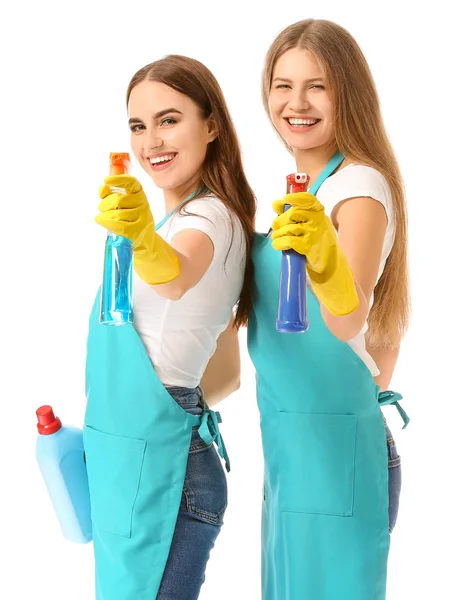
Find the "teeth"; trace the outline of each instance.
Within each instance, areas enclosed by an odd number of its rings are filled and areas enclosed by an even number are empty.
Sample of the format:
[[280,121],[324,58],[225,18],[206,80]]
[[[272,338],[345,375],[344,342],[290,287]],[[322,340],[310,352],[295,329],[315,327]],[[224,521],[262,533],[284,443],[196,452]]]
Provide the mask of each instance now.
[[173,154],[169,155],[165,155],[160,157],[152,158],[150,160],[151,164],[156,164],[170,160],[172,160],[173,159],[175,155]]
[[314,120],[310,120],[293,118],[289,118],[288,120],[291,125],[304,125],[302,126],[308,125],[312,125],[316,124],[319,120],[318,119]]

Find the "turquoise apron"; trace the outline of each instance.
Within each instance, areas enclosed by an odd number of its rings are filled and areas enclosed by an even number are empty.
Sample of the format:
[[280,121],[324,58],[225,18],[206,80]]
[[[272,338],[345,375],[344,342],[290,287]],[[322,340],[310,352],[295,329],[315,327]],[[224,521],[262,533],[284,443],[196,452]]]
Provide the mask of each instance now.
[[[255,268],[255,302],[248,326],[248,349],[255,368],[265,464],[262,536],[262,578],[263,600],[385,600],[387,558],[389,546],[388,485],[388,462],[385,429],[379,402],[379,389],[366,365],[349,346],[332,335],[324,324],[316,297],[307,289],[309,330],[302,334],[278,333],[275,326],[278,311],[281,253],[273,249],[270,237],[256,234],[252,256]],[[321,184],[344,159],[338,152],[310,191],[315,194]],[[381,395],[382,404],[396,403],[401,397],[390,392]]]
[[96,575],[96,600],[155,600],[158,592],[168,557],[180,505],[193,427],[199,427],[199,434],[206,443],[216,442],[221,456],[229,463],[219,431],[220,415],[206,408],[202,415],[194,416],[184,411],[166,390],[158,378],[141,340],[132,325],[108,326],[99,324],[99,293],[90,318],[86,372],[87,405],[84,432],[84,441],[91,499]]

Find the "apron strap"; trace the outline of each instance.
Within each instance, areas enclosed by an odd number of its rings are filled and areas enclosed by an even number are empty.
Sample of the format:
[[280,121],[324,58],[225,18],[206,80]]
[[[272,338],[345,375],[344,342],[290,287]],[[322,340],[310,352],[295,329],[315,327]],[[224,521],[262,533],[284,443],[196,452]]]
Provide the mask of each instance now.
[[319,175],[311,187],[308,192],[314,195],[316,195],[319,189],[324,182],[340,165],[344,161],[344,156],[340,150],[337,150],[321,173]]
[[159,223],[155,225],[155,231],[158,231],[169,219],[169,218],[173,216],[182,205],[192,199],[200,193],[205,193],[209,192],[208,188],[204,186],[200,186],[200,187],[192,193],[186,198],[178,205],[174,208],[167,214],[164,217]]
[[[316,195],[320,187],[324,182],[340,165],[344,161],[344,156],[340,150],[337,150],[323,170],[319,175],[311,187],[308,192],[314,195]],[[271,227],[266,237],[269,237],[272,231]]]
[[401,394],[393,391],[388,390],[380,393],[379,392],[378,401],[381,406],[385,405],[389,405],[393,404],[397,409],[404,423],[403,429],[405,429],[409,423],[410,419],[404,409],[400,406],[399,401],[403,398]]
[[222,423],[222,419],[220,413],[212,410],[206,407],[201,416],[201,424],[198,430],[198,433],[203,441],[207,444],[211,444],[215,442],[217,446],[219,455],[224,459],[227,472],[230,472],[230,463],[224,442],[219,430],[219,423]]

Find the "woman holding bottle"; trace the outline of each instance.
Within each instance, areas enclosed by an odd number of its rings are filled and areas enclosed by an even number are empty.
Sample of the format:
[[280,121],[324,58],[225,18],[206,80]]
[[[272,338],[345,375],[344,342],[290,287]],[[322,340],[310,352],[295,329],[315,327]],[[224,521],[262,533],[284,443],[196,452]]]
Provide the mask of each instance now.
[[[375,85],[365,58],[353,37],[335,22],[308,19],[289,26],[277,36],[266,54],[262,91],[264,105],[273,127],[296,162],[296,171],[310,176],[308,191],[290,194],[272,204],[277,215],[268,234],[255,236],[252,255],[255,272],[254,302],[248,325],[248,347],[256,372],[265,464],[262,539],[262,583],[264,600],[385,600],[389,534],[396,520],[400,483],[400,464],[392,436],[382,417],[381,404],[395,404],[407,425],[408,418],[397,402],[401,396],[388,390],[409,313],[406,206],[401,175],[383,124]],[[293,250],[306,258],[309,329],[303,333],[279,333],[276,328],[280,290],[281,251]]]
[[90,322],[87,364],[87,405],[84,435],[92,508],[97,600],[191,600],[198,598],[209,554],[220,530],[227,502],[226,478],[213,442],[229,468],[228,459],[219,430],[220,415],[208,409],[199,384],[209,360],[217,348],[230,356],[222,373],[217,400],[234,391],[239,386],[239,362],[237,328],[246,321],[250,309],[251,277],[250,253],[256,208],[254,195],[244,175],[239,144],[221,89],[212,74],[199,62],[183,56],[170,56],[148,65],[135,74],[128,87],[127,98],[132,151],[139,163],[164,194],[166,216],[157,226],[141,184],[129,174],[108,177],[101,188],[98,224],[132,242],[134,271],[134,324],[115,327],[99,324],[99,297],[95,302]]

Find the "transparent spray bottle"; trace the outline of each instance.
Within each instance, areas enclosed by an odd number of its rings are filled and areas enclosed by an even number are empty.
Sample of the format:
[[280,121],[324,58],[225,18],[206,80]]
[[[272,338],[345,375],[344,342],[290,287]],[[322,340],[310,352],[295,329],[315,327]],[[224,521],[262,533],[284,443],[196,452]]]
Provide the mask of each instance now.
[[[133,247],[130,239],[114,234],[109,231],[106,238],[100,312],[100,323],[106,325],[119,325],[132,324],[134,320],[132,284]],[[128,174],[130,167],[130,157],[128,153],[110,153],[110,175]],[[113,192],[126,193],[122,188],[113,188]]]

